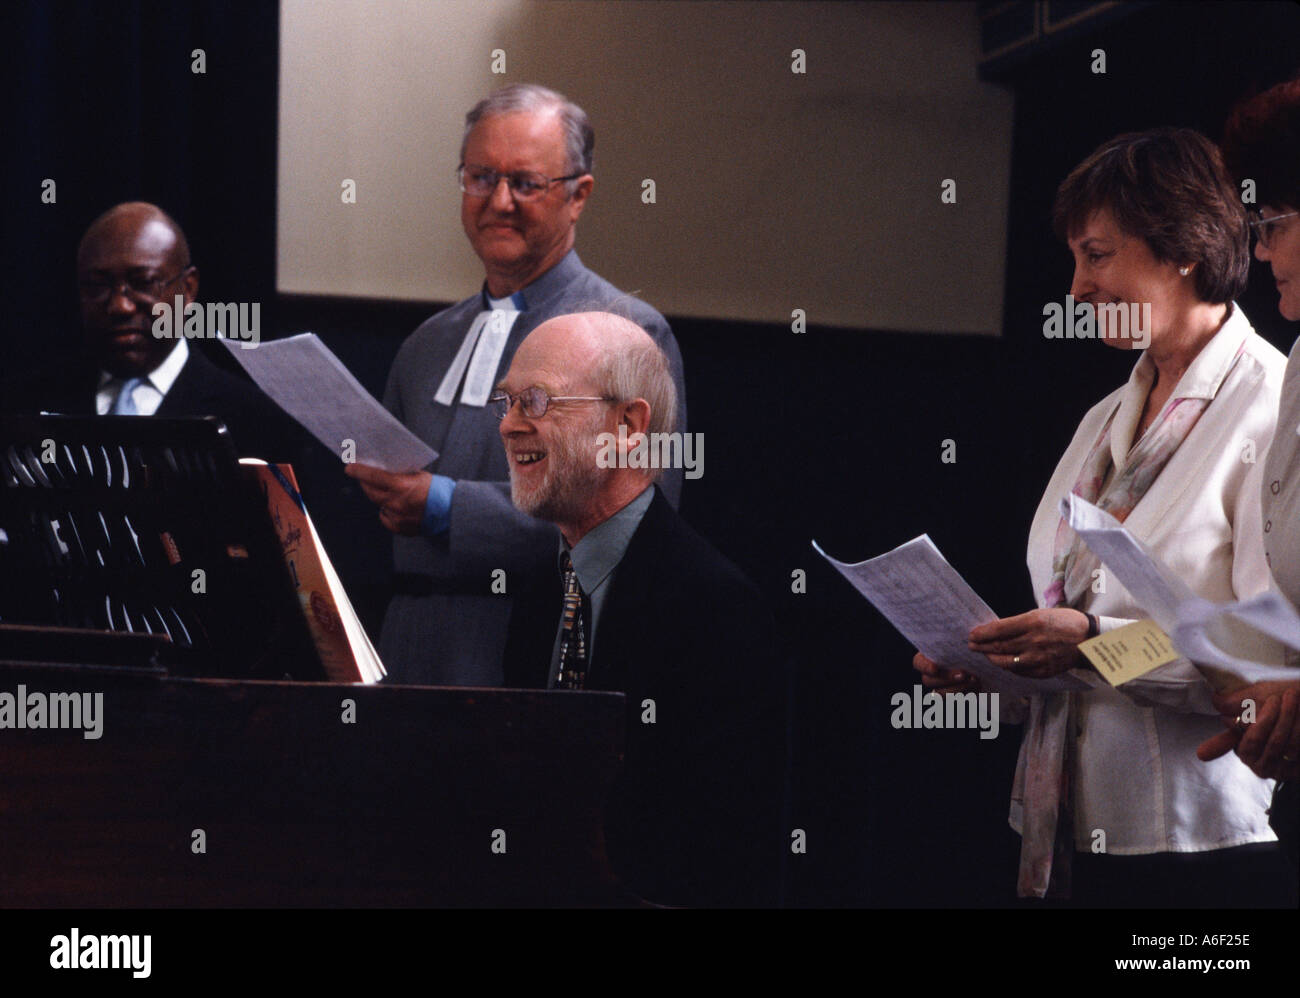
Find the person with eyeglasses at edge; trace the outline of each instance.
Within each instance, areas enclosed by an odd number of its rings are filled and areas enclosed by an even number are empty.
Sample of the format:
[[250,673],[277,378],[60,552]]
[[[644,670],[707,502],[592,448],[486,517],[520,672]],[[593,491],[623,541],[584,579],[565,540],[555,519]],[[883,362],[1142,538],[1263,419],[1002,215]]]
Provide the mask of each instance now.
[[[192,260],[187,239],[178,224],[158,206],[144,202],[122,202],[92,221],[80,242],[76,260],[83,342],[80,354],[4,385],[0,406],[11,412],[47,412],[74,415],[132,415],[176,418],[214,416],[226,425],[238,455],[300,464],[306,437],[256,385],[217,366],[183,336],[165,337],[154,335],[154,306],[161,302],[171,305],[179,295],[186,306],[198,300],[199,272]],[[175,317],[173,329],[181,329],[181,317]]]
[[[685,428],[685,395],[680,350],[666,321],[657,311],[614,287],[583,265],[574,248],[577,222],[592,192],[593,129],[582,109],[553,90],[523,83],[498,90],[467,112],[457,175],[462,194],[461,219],[465,234],[486,270],[481,291],[429,318],[403,343],[390,370],[384,406],[440,454],[431,469],[401,475],[354,463],[345,470],[359,482],[394,539],[394,592],[383,623],[379,649],[391,683],[499,686],[514,583],[532,573],[549,572],[558,540],[555,527],[515,509],[510,499],[506,458],[488,398],[525,336],[547,319],[574,311],[602,309],[618,312],[645,329],[667,355],[678,395],[677,426]],[[683,469],[666,472],[660,486],[674,508],[679,502]]]
[[[1224,157],[1238,181],[1253,180],[1258,206],[1250,211],[1255,258],[1269,265],[1279,297],[1278,308],[1284,318],[1300,322],[1300,82],[1300,78],[1276,86],[1236,106],[1225,128]],[[1259,683],[1214,698],[1229,729],[1201,744],[1197,755],[1206,762],[1232,751],[1258,776],[1278,780],[1269,811],[1270,821],[1293,867],[1300,868],[1300,676],[1296,681]],[[1300,344],[1298,339],[1290,352],[1283,383],[1277,431],[1259,467],[1265,553],[1275,587],[1298,609],[1300,605]],[[1246,698],[1255,701],[1255,722],[1247,723],[1240,720]],[[1300,653],[1291,652],[1287,664],[1300,666]]]

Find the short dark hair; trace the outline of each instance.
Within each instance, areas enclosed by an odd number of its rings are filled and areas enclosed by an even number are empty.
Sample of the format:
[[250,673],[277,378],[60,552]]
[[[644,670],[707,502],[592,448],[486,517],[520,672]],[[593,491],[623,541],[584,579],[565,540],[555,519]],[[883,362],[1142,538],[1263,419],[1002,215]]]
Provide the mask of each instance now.
[[1224,158],[1237,180],[1253,179],[1257,203],[1300,209],[1300,78],[1280,84],[1239,104],[1231,111],[1225,127]]
[[1072,170],[1058,189],[1053,209],[1053,228],[1062,241],[1076,235],[1095,211],[1108,207],[1123,233],[1144,239],[1158,261],[1196,265],[1194,287],[1201,301],[1218,304],[1230,302],[1245,290],[1249,265],[1249,241],[1246,214],[1217,147],[1202,134],[1187,128],[1164,128],[1120,135],[1103,144]]

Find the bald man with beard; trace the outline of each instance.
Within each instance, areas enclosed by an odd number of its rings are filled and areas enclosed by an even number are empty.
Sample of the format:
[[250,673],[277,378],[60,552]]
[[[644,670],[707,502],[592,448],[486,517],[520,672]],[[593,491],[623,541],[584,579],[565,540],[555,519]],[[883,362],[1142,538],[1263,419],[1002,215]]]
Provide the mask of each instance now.
[[305,438],[296,425],[255,385],[214,365],[195,345],[182,338],[155,337],[153,306],[159,302],[172,304],[179,295],[186,306],[197,300],[200,278],[183,231],[163,209],[145,202],[126,202],[109,209],[89,226],[79,245],[76,263],[83,337],[79,354],[4,387],[1,404],[11,412],[43,411],[73,415],[114,414],[172,417],[216,416],[228,427],[238,455],[298,463],[304,452]]
[[[493,398],[509,468],[512,500],[522,512],[557,525],[561,538],[554,571],[520,596],[510,625],[505,671],[508,686],[616,691],[626,694],[625,763],[606,807],[605,837],[612,867],[629,888],[650,901],[669,905],[749,906],[773,903],[783,841],[777,827],[783,754],[782,671],[771,615],[754,584],[675,512],[655,483],[661,469],[633,467],[624,457],[643,435],[675,432],[676,390],[665,353],[639,326],[614,314],[590,313],[548,319],[522,342]],[[611,460],[610,440],[620,452]]]

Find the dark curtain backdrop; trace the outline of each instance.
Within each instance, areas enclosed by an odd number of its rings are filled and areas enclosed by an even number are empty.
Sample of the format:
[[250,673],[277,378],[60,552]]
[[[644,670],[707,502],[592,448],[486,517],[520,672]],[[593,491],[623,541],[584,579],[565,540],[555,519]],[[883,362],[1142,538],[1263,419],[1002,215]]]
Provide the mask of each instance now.
[[[1033,606],[1024,565],[1025,537],[1043,486],[1085,409],[1125,379],[1133,359],[1091,342],[1048,342],[1041,336],[1043,304],[1063,300],[1070,281],[1070,257],[1049,232],[1049,209],[1056,184],[1097,144],[1118,132],[1170,124],[1196,127],[1218,140],[1227,110],[1237,99],[1300,71],[1300,7],[1290,4],[1150,4],[1047,49],[997,76],[1016,93],[1004,332],[1000,339],[817,329],[795,336],[784,318],[770,325],[712,322],[670,315],[686,364],[691,429],[706,434],[706,475],[685,488],[683,513],[762,586],[777,609],[795,653],[791,825],[807,831],[807,854],[791,857],[787,899],[792,905],[997,906],[1013,904],[1016,838],[1005,826],[1018,729],[984,742],[974,732],[895,732],[888,724],[891,694],[912,688],[911,649],[813,553],[810,538],[842,558],[857,561],[926,531],[995,609],[1007,615]],[[114,201],[141,196],[172,209],[190,235],[209,299],[263,300],[274,332],[317,331],[373,391],[380,392],[396,346],[436,305],[274,297],[277,8],[208,4],[21,4],[10,9],[11,136],[5,226],[6,329],[0,360],[6,366],[64,349],[75,329],[71,254],[89,218]],[[369,624],[378,625],[390,550],[370,511],[340,490],[317,505],[322,531]],[[1279,318],[1268,272],[1256,264],[1243,306],[1264,334],[1286,351],[1297,330]],[[39,204],[39,181],[49,175],[59,181],[58,206]],[[190,51],[207,49],[208,75],[189,74]],[[1089,52],[1107,49],[1107,76],[1088,72]],[[807,570],[807,594],[791,592],[793,570]],[[957,463],[939,460],[946,439],[956,441]]]
[[[264,325],[274,307],[278,6],[275,2],[88,2],[24,0],[5,5],[2,67],[8,180],[3,194],[5,330],[0,340],[0,371],[54,358],[77,343],[78,327],[74,266],[76,244],[89,222],[113,203],[135,199],[155,202],[174,216],[187,234],[207,301],[261,301]],[[42,181],[55,180],[57,202],[41,203]],[[207,73],[192,73],[192,50],[204,49]]]

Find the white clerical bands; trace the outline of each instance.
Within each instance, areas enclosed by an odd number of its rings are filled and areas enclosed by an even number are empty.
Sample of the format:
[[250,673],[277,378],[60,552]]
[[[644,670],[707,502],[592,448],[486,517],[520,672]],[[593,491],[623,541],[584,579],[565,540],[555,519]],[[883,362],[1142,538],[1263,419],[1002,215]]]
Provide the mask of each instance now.
[[435,401],[447,407],[455,403],[457,389],[464,385],[460,398],[460,404],[480,407],[485,406],[489,395],[495,385],[498,367],[512,327],[520,314],[519,310],[503,309],[493,309],[480,312],[473,321],[435,396]]

